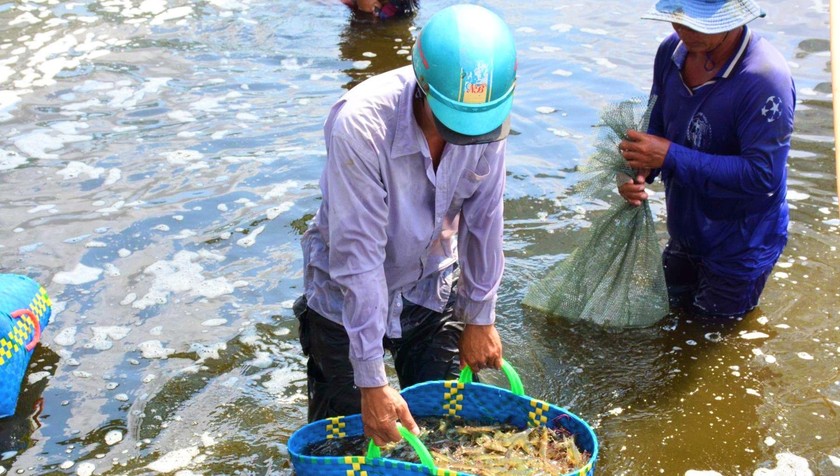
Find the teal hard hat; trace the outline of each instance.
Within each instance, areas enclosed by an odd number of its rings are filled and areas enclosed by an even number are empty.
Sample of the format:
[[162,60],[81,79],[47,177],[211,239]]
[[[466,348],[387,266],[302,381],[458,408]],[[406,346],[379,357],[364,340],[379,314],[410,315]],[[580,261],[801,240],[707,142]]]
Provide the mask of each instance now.
[[516,80],[516,53],[513,37],[509,28],[499,16],[487,9],[478,5],[460,4],[445,8],[434,14],[422,29],[413,47],[412,60],[415,75],[429,102],[438,130],[446,141],[457,144],[483,143],[504,139],[509,131],[509,120]]

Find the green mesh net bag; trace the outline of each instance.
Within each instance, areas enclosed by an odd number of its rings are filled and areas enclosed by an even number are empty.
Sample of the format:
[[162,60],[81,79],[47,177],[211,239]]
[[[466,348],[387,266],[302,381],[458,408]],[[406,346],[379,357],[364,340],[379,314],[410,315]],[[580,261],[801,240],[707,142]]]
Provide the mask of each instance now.
[[574,190],[586,197],[609,193],[610,208],[593,220],[588,238],[564,260],[555,265],[542,279],[531,285],[522,304],[542,311],[573,320],[582,320],[609,327],[644,327],[654,324],[667,314],[669,305],[660,249],[652,213],[647,200],[640,206],[631,206],[615,192],[617,173],[635,176],[618,151],[618,145],[629,129],[645,131],[655,97],[651,97],[646,106],[642,100],[631,100],[607,107],[602,113],[601,135],[594,154],[580,167],[583,177]]

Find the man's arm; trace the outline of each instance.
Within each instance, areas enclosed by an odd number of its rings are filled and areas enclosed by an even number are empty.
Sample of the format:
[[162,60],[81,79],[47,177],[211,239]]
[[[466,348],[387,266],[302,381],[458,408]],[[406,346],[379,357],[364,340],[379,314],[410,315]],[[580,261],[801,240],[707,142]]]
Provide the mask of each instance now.
[[464,201],[458,233],[459,263],[461,268],[455,312],[467,323],[459,345],[461,365],[469,365],[475,372],[485,368],[501,368],[502,345],[494,324],[497,293],[504,267],[504,258],[502,245],[503,233],[503,200],[505,181],[504,157],[506,141],[488,144],[483,157],[489,170],[476,172],[485,174],[479,177],[481,182],[473,195]]
[[402,439],[395,426],[398,419],[410,432],[419,433],[419,429],[410,414],[406,403],[395,389],[389,387],[384,365],[382,340],[384,335],[388,308],[388,291],[383,266],[387,239],[386,228],[388,212],[386,192],[382,186],[375,154],[363,144],[346,137],[334,135],[329,142],[328,159],[325,173],[329,203],[329,223],[330,269],[331,277],[341,288],[344,294],[342,321],[350,342],[350,359],[354,373],[354,382],[361,392],[362,419],[365,433],[379,445]]

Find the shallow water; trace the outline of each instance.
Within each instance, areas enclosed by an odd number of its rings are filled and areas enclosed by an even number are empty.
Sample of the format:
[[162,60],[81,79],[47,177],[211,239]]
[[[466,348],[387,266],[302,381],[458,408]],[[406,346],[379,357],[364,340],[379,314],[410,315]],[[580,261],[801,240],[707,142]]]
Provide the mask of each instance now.
[[[16,416],[0,422],[0,474],[290,474],[285,441],[305,420],[305,362],[300,353],[291,303],[301,291],[299,236],[320,201],[317,181],[325,158],[321,128],[326,111],[345,89],[373,74],[406,64],[413,35],[433,12],[453,2],[424,1],[416,18],[377,24],[355,20],[339,2],[110,0],[67,2],[40,0],[0,2],[0,182],[6,192],[0,200],[0,272],[25,274],[41,282],[52,296],[54,317],[34,357]],[[651,329],[609,333],[525,311],[519,304],[529,283],[586,238],[586,228],[604,204],[584,202],[569,192],[578,179],[574,168],[592,152],[599,110],[610,103],[647,94],[656,44],[669,32],[669,25],[638,20],[648,2],[511,3],[487,1],[513,26],[519,53],[519,78],[509,147],[505,237],[507,264],[497,313],[508,360],[520,371],[527,394],[564,406],[594,425],[601,442],[597,475],[682,474],[705,470],[727,475],[808,474],[827,475],[840,473],[840,407],[838,297],[840,226],[834,172],[827,1],[761,1],[769,16],[752,24],[788,59],[798,87],[797,124],[789,166],[790,240],[757,310],[739,322],[708,324],[673,315]],[[651,198],[654,210],[662,220],[662,193]],[[490,374],[486,379],[504,386],[501,377]],[[781,470],[788,463],[808,470]]]

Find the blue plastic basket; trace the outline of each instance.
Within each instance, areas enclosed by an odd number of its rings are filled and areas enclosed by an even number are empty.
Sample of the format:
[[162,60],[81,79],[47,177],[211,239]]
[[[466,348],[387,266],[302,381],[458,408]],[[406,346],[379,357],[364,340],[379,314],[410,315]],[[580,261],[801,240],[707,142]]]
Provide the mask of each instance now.
[[[532,426],[563,427],[574,435],[577,448],[590,454],[589,462],[578,471],[557,476],[593,476],[598,452],[598,441],[593,429],[582,419],[561,407],[526,396],[519,377],[506,361],[502,367],[511,384],[511,390],[480,383],[472,383],[472,371],[466,367],[458,380],[426,382],[406,388],[401,392],[414,417],[457,417],[486,424],[510,424],[520,428]],[[328,439],[354,437],[363,435],[361,416],[357,415],[330,418],[313,422],[298,429],[288,440],[288,450],[297,476],[346,476],[430,474],[440,476],[474,476],[469,473],[459,472],[437,467],[425,447],[407,430],[400,426],[400,432],[420,456],[421,464],[379,457],[379,449],[371,441],[366,456],[315,457],[303,454],[308,446]]]
[[41,330],[48,325],[51,314],[51,302],[46,290],[33,280],[25,276],[10,274],[0,274],[0,419],[14,414],[22,383],[31,356],[40,339]]

